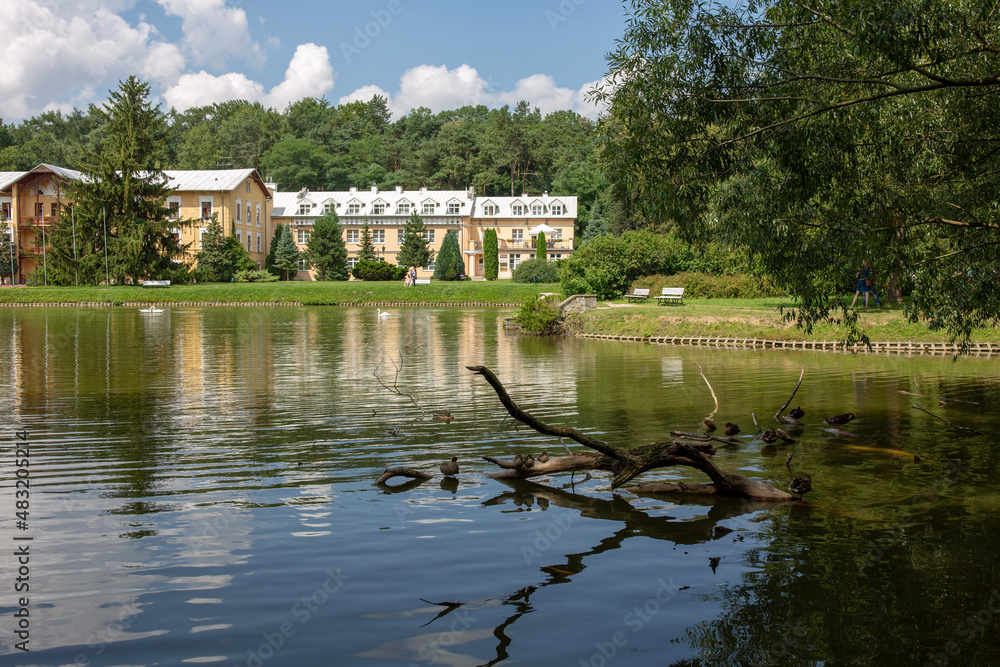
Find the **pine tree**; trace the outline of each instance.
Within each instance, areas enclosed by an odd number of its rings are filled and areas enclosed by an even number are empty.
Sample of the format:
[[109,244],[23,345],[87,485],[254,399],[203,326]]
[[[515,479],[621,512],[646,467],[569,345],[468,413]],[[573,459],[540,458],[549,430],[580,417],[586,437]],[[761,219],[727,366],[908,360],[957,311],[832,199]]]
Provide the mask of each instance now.
[[18,259],[15,246],[12,242],[12,237],[4,230],[0,232],[0,278],[10,277],[12,285],[19,268]]
[[601,212],[599,202],[595,202],[590,213],[590,219],[584,231],[582,242],[585,243],[596,237],[607,235],[608,231],[605,221]]
[[202,248],[197,254],[197,270],[203,280],[207,282],[227,282],[232,278],[233,272],[226,246],[226,239],[217,215],[214,213],[205,231],[201,236]]
[[291,233],[290,228],[286,225],[281,225],[284,229],[278,242],[275,252],[274,268],[280,271],[284,276],[284,280],[290,280],[293,275],[298,272],[299,252]]
[[347,261],[347,250],[343,235],[343,230],[339,222],[339,216],[332,210],[323,217],[316,221],[307,244],[306,256],[310,264],[319,271],[321,281],[330,280],[348,280]]
[[536,258],[543,262],[547,261],[547,244],[544,232],[539,232],[536,245]]
[[414,211],[405,225],[403,242],[397,257],[398,266],[411,267],[423,267],[430,264],[432,253],[423,235],[425,229],[422,217]]
[[445,237],[435,263],[434,278],[438,280],[459,280],[464,273],[464,263],[459,244],[456,230],[449,230]]
[[160,161],[169,130],[162,112],[149,101],[150,87],[131,75],[113,92],[103,108],[94,108],[93,113],[103,124],[103,138],[83,170],[85,177],[68,185],[69,197],[74,203],[77,259],[74,259],[74,236],[68,215],[63,214],[52,234],[50,264],[59,282],[72,284],[78,272],[81,282],[95,283],[105,279],[104,219],[107,219],[107,252],[111,276],[118,281],[136,283],[142,278],[167,276],[174,269],[171,259],[181,252],[170,231],[177,223],[169,220],[165,202],[169,191],[166,178],[160,168]]
[[366,219],[362,229],[360,240],[360,244],[358,254],[359,261],[376,261],[376,253],[370,229]]
[[499,263],[498,242],[496,229],[490,229],[485,230],[483,245],[484,253],[484,270],[486,280],[494,280],[498,279]]
[[264,269],[276,276],[280,276],[280,271],[275,268],[275,254],[283,233],[284,225],[279,224],[275,227],[267,256],[266,255]]

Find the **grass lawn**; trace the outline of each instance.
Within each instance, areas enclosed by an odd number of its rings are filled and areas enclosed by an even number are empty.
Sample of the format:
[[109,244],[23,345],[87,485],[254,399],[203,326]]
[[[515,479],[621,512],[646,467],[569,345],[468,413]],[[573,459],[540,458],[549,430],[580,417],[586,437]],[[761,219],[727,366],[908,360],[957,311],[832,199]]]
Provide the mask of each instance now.
[[27,287],[0,287],[0,303],[160,303],[183,302],[243,303],[252,302],[281,303],[309,305],[337,305],[395,303],[418,303],[437,304],[474,303],[486,305],[518,304],[528,297],[543,292],[559,292],[559,284],[524,284],[507,281],[463,281],[457,282],[433,281],[429,284],[406,288],[401,282],[369,282],[355,281],[333,282],[217,283],[173,285],[168,288],[145,288],[137,286]]

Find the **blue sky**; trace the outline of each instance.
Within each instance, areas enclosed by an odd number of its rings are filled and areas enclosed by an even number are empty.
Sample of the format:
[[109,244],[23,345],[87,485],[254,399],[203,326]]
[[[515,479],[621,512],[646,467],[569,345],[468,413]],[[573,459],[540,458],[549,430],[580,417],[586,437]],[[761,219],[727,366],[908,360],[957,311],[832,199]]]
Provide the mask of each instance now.
[[605,56],[625,29],[625,11],[617,0],[510,0],[500,3],[417,0],[357,0],[350,2],[268,2],[253,0],[0,0],[0,14],[11,18],[6,34],[16,36],[0,45],[0,118],[13,123],[49,109],[69,109],[103,101],[119,79],[133,72],[150,82],[158,101],[180,109],[235,98],[253,99],[279,109],[304,96],[321,96],[335,103],[385,94],[396,117],[418,105],[437,111],[466,104],[509,105],[525,98],[544,112],[569,108],[594,118],[600,112],[584,95],[606,72]]

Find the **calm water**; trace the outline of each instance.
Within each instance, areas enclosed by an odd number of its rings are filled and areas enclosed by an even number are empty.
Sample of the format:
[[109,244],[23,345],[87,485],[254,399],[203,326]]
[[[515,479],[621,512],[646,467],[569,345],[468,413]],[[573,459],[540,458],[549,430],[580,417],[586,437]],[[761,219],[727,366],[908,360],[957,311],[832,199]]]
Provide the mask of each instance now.
[[[807,352],[719,351],[593,341],[519,338],[500,329],[501,311],[400,308],[384,323],[369,309],[174,308],[154,316],[127,309],[0,309],[0,435],[8,444],[0,487],[0,664],[23,665],[590,665],[988,665],[1000,660],[999,451],[994,438],[1000,397],[997,360],[855,356]],[[547,421],[580,427],[619,446],[665,440],[672,430],[695,431],[714,405],[696,364],[702,365],[722,403],[716,422],[735,421],[752,434],[751,410],[767,426],[806,366],[805,379],[794,402],[808,412],[796,446],[774,449],[749,439],[716,455],[720,465],[785,487],[792,476],[809,472],[815,489],[806,503],[771,506],[734,501],[704,502],[609,492],[606,474],[508,485],[488,479],[479,456],[562,450],[559,443],[507,423],[493,391],[464,364],[491,366],[521,405]],[[384,467],[403,465],[432,470],[455,454],[464,468],[457,485],[436,479],[386,490],[371,484]],[[30,654],[15,650],[17,618],[15,537],[30,536]],[[17,530],[13,451],[20,428],[28,432],[31,492],[28,530]],[[836,438],[817,427],[820,417],[855,411],[854,438]],[[427,411],[451,410],[452,424],[420,419],[420,408],[380,386],[375,373]],[[695,471],[671,469],[644,474],[641,480],[705,480]],[[911,407],[914,403],[987,436],[960,432]],[[451,610],[421,600],[465,602]]]

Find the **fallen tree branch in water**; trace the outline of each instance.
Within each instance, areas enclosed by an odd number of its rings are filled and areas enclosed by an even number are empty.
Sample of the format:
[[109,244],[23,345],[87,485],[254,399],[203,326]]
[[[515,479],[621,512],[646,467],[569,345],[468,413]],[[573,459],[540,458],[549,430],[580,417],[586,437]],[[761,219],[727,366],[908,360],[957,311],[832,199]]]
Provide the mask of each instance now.
[[388,468],[376,480],[375,484],[383,484],[395,477],[406,477],[412,479],[417,479],[422,480],[431,479],[433,475],[413,469],[398,467],[396,468]]
[[715,403],[715,410],[706,418],[710,421],[713,419],[714,415],[718,412],[719,408],[719,403],[716,395],[712,386],[709,381],[705,375],[701,366],[697,361],[695,365],[698,365],[701,376],[708,386],[712,395],[713,399]]
[[798,382],[793,391],[783,406],[775,413],[774,418],[777,421],[781,421],[780,417],[785,410],[794,398],[802,382],[804,375],[805,366],[803,365]]
[[912,407],[933,417],[958,430],[969,431],[974,434],[981,435],[981,432],[978,431],[969,427],[960,426],[946,420],[915,404],[910,407]]
[[422,406],[416,402],[412,395],[402,392],[398,387],[398,380],[400,372],[403,366],[403,360],[400,352],[400,362],[398,366],[395,361],[390,359],[395,369],[395,374],[391,388],[384,383],[378,373],[383,362],[381,360],[372,373],[380,385],[389,392],[402,397],[408,398],[415,407],[420,410],[422,417],[426,419],[426,414]]
[[[621,450],[572,428],[551,426],[527,413],[515,403],[497,377],[486,366],[466,366],[470,371],[485,378],[494,390],[510,416],[540,433],[557,437],[567,437],[597,452],[563,457],[551,457],[545,463],[533,462],[529,467],[522,458],[520,465],[491,457],[483,458],[500,466],[502,470],[491,475],[498,479],[522,479],[561,472],[590,469],[606,470],[613,474],[611,488],[615,489],[648,470],[679,465],[695,468],[706,474],[715,486],[714,495],[773,501],[792,501],[793,496],[768,484],[719,469],[711,458],[716,449],[709,443],[662,442]],[[682,493],[687,492],[679,487],[671,492]]]

